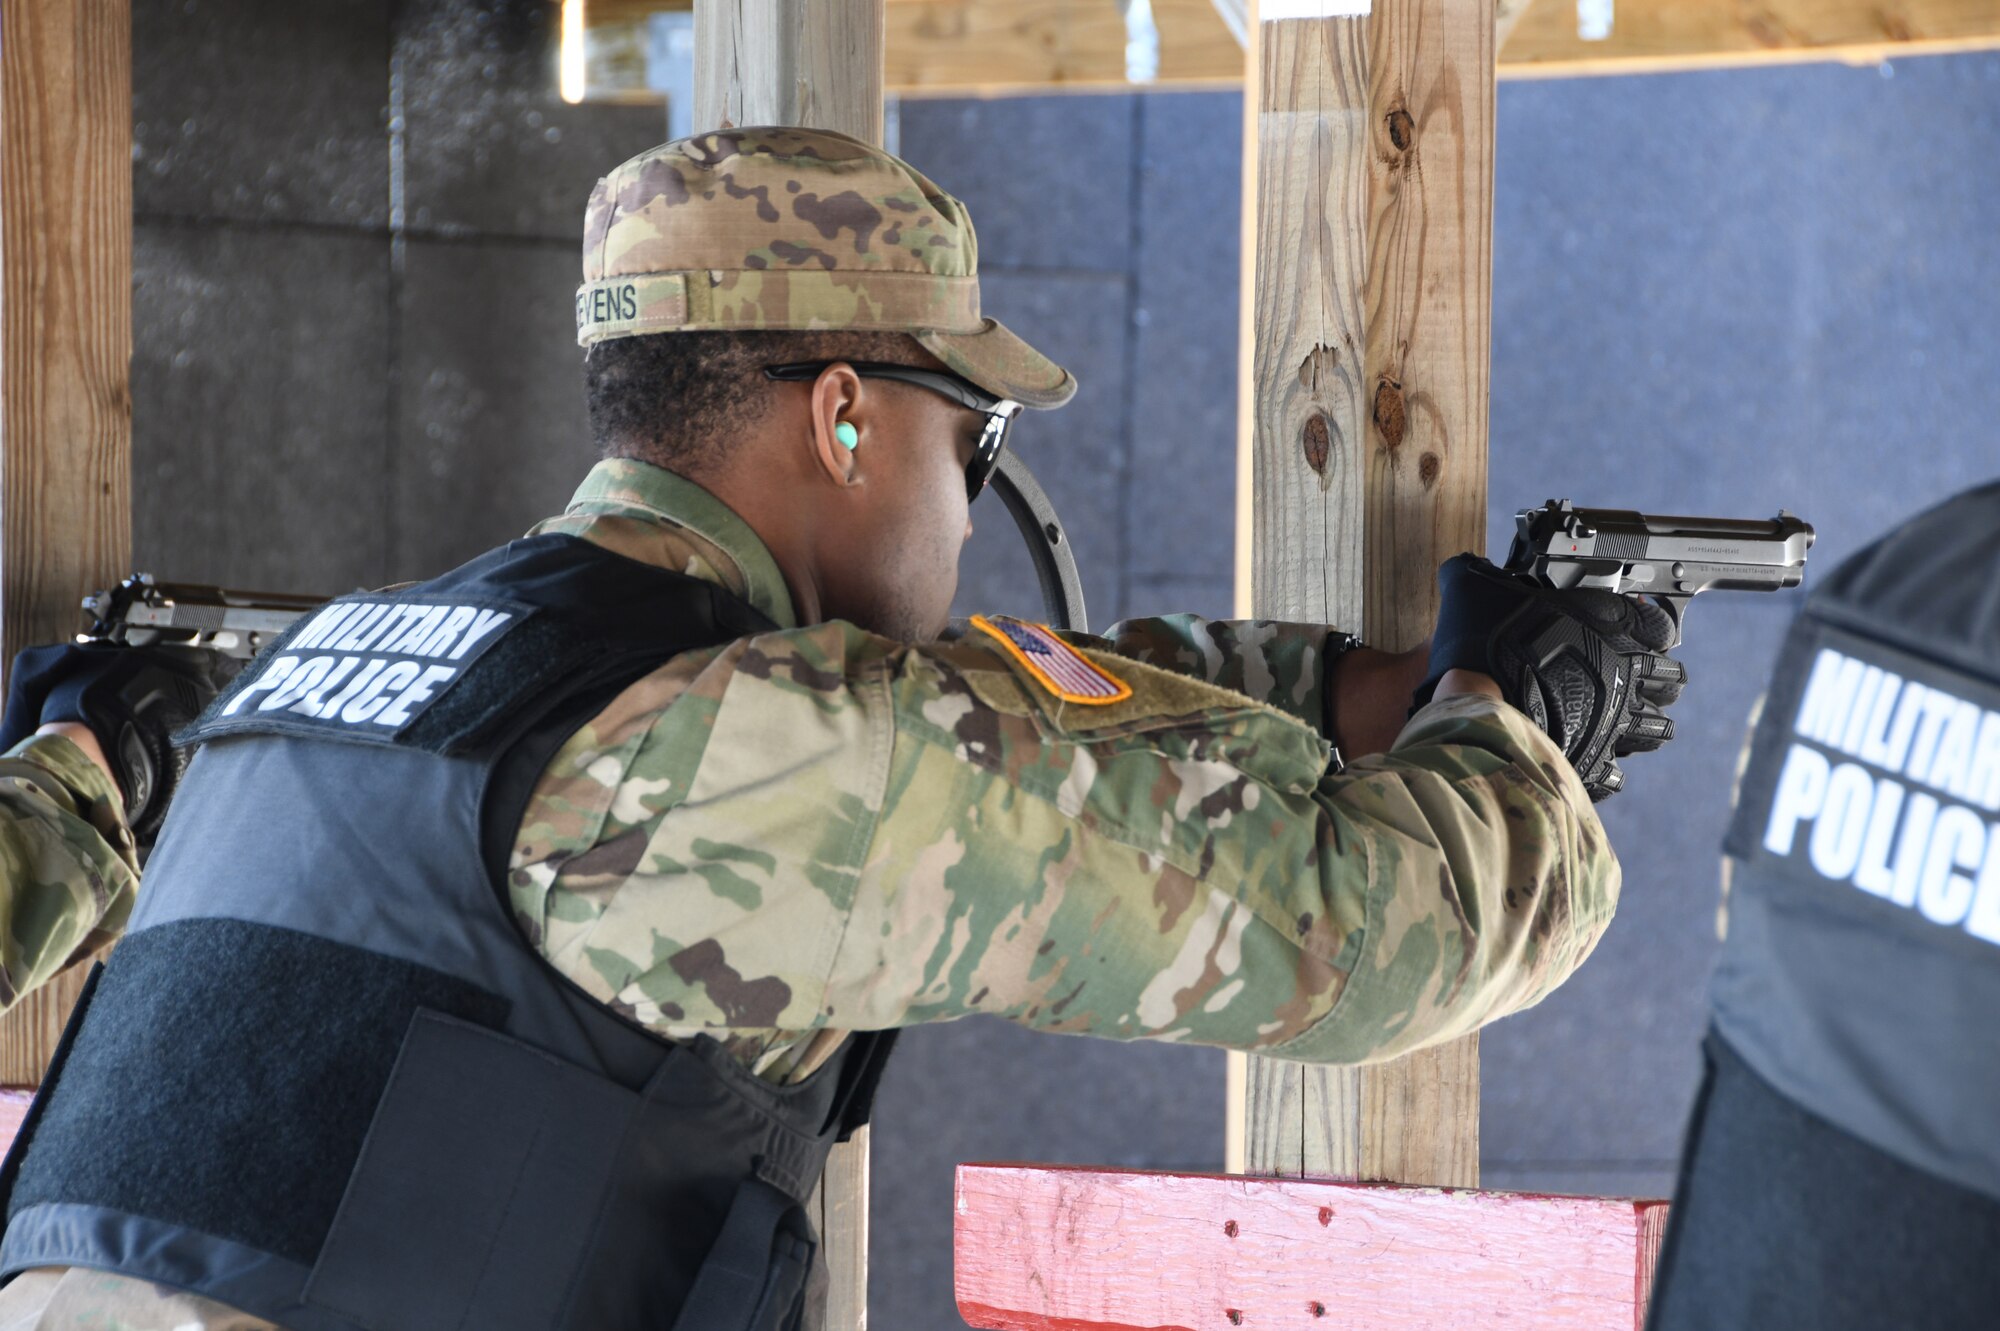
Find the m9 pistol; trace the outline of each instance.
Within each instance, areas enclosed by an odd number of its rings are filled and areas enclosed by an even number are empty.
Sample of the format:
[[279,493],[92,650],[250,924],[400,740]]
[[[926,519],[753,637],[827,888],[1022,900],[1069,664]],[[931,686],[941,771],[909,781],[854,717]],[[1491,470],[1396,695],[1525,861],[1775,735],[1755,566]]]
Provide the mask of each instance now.
[[299,616],[322,605],[329,598],[305,595],[237,591],[208,585],[158,582],[152,575],[141,573],[126,579],[118,587],[94,593],[81,603],[90,623],[77,642],[104,642],[139,647],[163,646],[201,654],[212,659],[211,669],[225,682],[266,645],[280,636]]
[[230,683],[260,649],[321,602],[318,597],[240,592],[211,586],[161,583],[142,573],[83,600],[88,626],[75,640],[80,645],[113,645],[134,649],[134,654],[82,694],[84,717],[101,742],[125,800],[126,817],[144,860],[191,755],[173,746],[171,736],[196,719],[208,702]]
[[1504,567],[1557,589],[1595,588],[1653,599],[1671,616],[1677,646],[1687,602],[1708,589],[1774,591],[1799,585],[1815,534],[1811,526],[1785,510],[1768,521],[1648,515],[1633,511],[1574,507],[1568,500],[1554,500],[1517,513],[1517,530]]

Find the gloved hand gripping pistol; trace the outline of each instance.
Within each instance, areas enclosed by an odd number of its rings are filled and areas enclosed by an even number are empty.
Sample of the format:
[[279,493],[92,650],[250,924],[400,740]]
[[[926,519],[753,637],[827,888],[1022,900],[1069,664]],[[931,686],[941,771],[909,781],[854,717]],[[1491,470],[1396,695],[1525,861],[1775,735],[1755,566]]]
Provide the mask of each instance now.
[[1525,713],[1564,750],[1593,799],[1603,799],[1623,786],[1619,757],[1657,749],[1671,738],[1674,726],[1661,710],[1677,700],[1687,679],[1683,666],[1667,653],[1681,641],[1686,605],[1695,595],[1713,589],[1776,590],[1800,583],[1813,528],[1786,512],[1769,521],[1649,516],[1628,510],[1578,509],[1563,499],[1518,513],[1517,532],[1504,569],[1470,554],[1455,557],[1440,569],[1441,612],[1431,651],[1431,676],[1417,698],[1423,702],[1447,669],[1479,670],[1497,681],[1505,700]]
[[170,742],[263,647],[325,598],[235,591],[211,586],[160,583],[143,573],[82,602],[90,624],[71,647],[30,648],[14,662],[3,740],[9,745],[49,720],[70,720],[88,726],[106,755],[124,798],[128,824],[142,849],[152,843],[189,757]]
[[1815,534],[1811,526],[1785,510],[1769,521],[1647,515],[1628,510],[1575,508],[1568,500],[1553,500],[1517,514],[1517,530],[1505,566],[1555,589],[1592,588],[1655,599],[1672,621],[1673,635],[1666,648],[1680,645],[1685,608],[1695,595],[1708,590],[1775,591],[1799,585]]

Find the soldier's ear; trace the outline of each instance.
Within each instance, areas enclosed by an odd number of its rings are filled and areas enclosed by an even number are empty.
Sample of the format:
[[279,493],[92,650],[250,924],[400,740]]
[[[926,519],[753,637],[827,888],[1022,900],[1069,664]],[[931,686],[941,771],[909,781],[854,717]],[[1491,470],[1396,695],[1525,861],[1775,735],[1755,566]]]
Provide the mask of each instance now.
[[863,382],[847,364],[837,362],[821,372],[812,385],[808,426],[808,442],[815,466],[827,479],[845,490],[861,485],[871,414]]

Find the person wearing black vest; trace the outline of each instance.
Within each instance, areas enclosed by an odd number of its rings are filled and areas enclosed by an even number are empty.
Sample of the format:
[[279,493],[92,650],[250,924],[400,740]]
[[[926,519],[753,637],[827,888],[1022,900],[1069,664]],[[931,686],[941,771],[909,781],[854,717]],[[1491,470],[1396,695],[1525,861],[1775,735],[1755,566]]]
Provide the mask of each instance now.
[[1725,851],[1729,863],[1726,937],[1713,984],[1704,1082],[1696,1101],[1647,1322],[1652,1331],[1937,1330],[2000,1325],[2000,967],[2000,482],[1953,497],[1883,536],[1815,585],[1785,643],[1757,722]]
[[1614,758],[1660,743],[1659,703],[1628,681],[1661,678],[1662,626],[1619,596],[1535,590],[1466,555],[1446,566],[1435,649],[1390,656],[1321,624],[1134,619],[1097,638],[993,615],[946,632],[967,519],[1022,407],[1061,406],[1075,381],[979,310],[975,236],[959,202],[888,153],[821,131],[743,128],[664,145],[614,170],[591,198],[577,311],[598,463],[561,517],[428,582],[344,597],[300,619],[179,736],[195,750],[136,891],[136,855],[118,806],[139,807],[118,699],[145,656],[61,651],[16,665],[0,767],[1,908],[26,961],[8,977],[24,992],[101,932],[125,936],[91,983],[0,1175],[0,1326],[312,1331],[790,1331],[819,1317],[806,1201],[833,1142],[861,1125],[895,1030],[985,1012],[1046,1031],[1221,1045],[1328,1063],[1380,1059],[1451,1038],[1541,999],[1588,956],[1616,908],[1619,868],[1591,803],[1618,786]]

